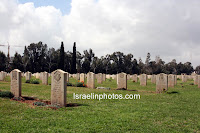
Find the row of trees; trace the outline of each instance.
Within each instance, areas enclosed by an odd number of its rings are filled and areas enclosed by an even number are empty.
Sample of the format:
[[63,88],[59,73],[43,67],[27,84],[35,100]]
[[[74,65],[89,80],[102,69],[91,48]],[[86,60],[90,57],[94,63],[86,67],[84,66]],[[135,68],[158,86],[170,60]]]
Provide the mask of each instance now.
[[[13,69],[18,69],[22,71],[29,71],[33,73],[38,72],[46,71],[51,72],[57,69],[61,69],[68,72],[73,73],[86,73],[90,71],[96,73],[100,73],[115,74],[121,72],[125,72],[129,74],[142,74],[140,73],[153,74],[163,73],[170,74],[179,74],[184,73],[191,74],[194,70],[192,65],[190,62],[182,63],[181,62],[177,64],[175,59],[168,63],[165,63],[158,55],[153,62],[153,60],[151,60],[151,56],[148,52],[145,62],[142,61],[141,58],[137,61],[132,54],[125,54],[121,52],[115,52],[112,54],[104,56],[98,58],[95,54],[92,49],[84,50],[82,54],[76,50],[76,43],[74,43],[73,52],[67,51],[66,53],[64,50],[64,45],[62,41],[60,49],[55,50],[53,47],[48,49],[47,45],[40,42],[37,43],[31,43],[27,48],[25,45],[23,56],[15,52],[14,58],[9,63],[6,55],[2,52],[0,52],[0,70],[9,72]],[[196,73],[200,74],[200,65],[196,69]]]

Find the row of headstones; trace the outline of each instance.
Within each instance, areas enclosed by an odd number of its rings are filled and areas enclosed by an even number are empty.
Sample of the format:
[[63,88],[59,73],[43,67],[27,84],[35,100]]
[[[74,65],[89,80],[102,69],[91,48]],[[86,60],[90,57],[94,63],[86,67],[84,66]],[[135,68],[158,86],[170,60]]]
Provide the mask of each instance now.
[[[51,103],[52,105],[65,106],[66,104],[66,92],[67,86],[66,84],[67,78],[69,75],[68,73],[58,69],[58,70],[55,71],[51,73]],[[11,73],[11,91],[14,95],[16,97],[21,97],[21,80],[22,74],[21,76],[21,71],[17,69],[14,69]],[[91,73],[91,72],[87,74],[87,78],[88,78],[87,82],[88,84],[88,88],[94,88],[95,86],[94,82],[95,78],[94,73]],[[48,73],[46,72],[42,72],[41,74],[40,72],[40,77],[35,77],[37,78],[41,78],[48,82]],[[30,80],[31,76],[31,74],[30,72],[26,72],[25,76],[28,77],[27,80]],[[33,76],[36,76],[34,73]],[[82,77],[82,76],[83,75],[79,76]]]
[[[67,73],[63,71],[58,69],[59,70],[53,71],[51,75],[52,75],[51,90],[51,105],[64,106],[66,105],[66,94],[67,84],[66,86]],[[21,71],[17,69],[13,69],[15,70],[11,71],[11,91],[14,95],[16,97],[21,97],[21,89],[22,87],[21,80],[22,74],[21,76]],[[48,78],[48,73],[44,72],[43,74],[43,78],[47,76]]]
[[[146,86],[147,82],[147,79],[151,79],[152,84],[153,83],[156,83],[156,75],[149,75],[143,74],[139,76],[139,80],[140,78],[140,85]],[[94,74],[95,79],[97,79],[97,83],[101,84],[102,82],[106,80],[106,78],[110,78],[115,79],[117,78],[117,75],[108,75],[100,73],[98,74]],[[43,84],[48,85],[48,77],[52,76],[46,72],[42,72],[40,73],[36,73],[32,75],[34,76],[42,81]],[[177,78],[182,79],[183,82],[186,82],[188,78],[189,79],[194,79],[194,84],[197,85],[198,85],[198,75],[192,75],[194,76],[188,75],[182,74],[184,75],[177,75],[175,78],[175,83]],[[77,78],[75,79],[82,81],[80,82],[85,82],[85,78],[88,76],[83,73],[79,74],[80,73],[74,74],[67,73],[67,82],[69,81],[69,77],[70,77]],[[131,80],[138,83],[138,75],[136,74],[133,75],[127,74],[127,80],[133,79]],[[25,72],[27,73],[22,73],[22,76],[27,78],[26,79],[26,80],[30,80],[31,78],[31,72]],[[2,71],[0,74],[0,80],[2,80],[6,77],[7,73]],[[173,87],[174,86],[170,84],[172,83],[168,83],[169,87]],[[169,77],[173,76],[174,75],[169,75]],[[140,77],[147,77],[147,78],[141,78]],[[200,88],[200,85],[199,86]]]
[[[169,74],[171,75],[163,74],[159,74],[157,75],[152,75],[151,77],[152,83],[156,83],[156,91],[157,93],[161,93],[163,91],[167,91],[168,87],[174,87],[177,83],[177,79],[176,75]],[[87,74],[88,79],[87,80],[88,88],[95,88],[95,77],[97,78],[97,82],[102,84],[103,74],[95,74],[91,72]],[[120,89],[122,88],[127,89],[127,78],[129,76],[125,73],[120,73],[118,74],[117,75],[117,88]],[[147,85],[147,77],[149,77],[145,74],[143,74],[139,76],[140,81],[140,85],[145,86]],[[132,80],[135,82],[139,81],[138,80],[138,76],[136,74],[132,76]],[[84,82],[85,78],[85,74],[80,74],[80,81]],[[75,74],[71,77],[77,78],[77,74]]]
[[[33,76],[34,76],[38,79],[43,80],[45,79],[42,77],[45,77],[46,78],[51,76],[51,74],[46,72],[42,72],[40,73],[34,73]],[[188,78],[189,79],[194,79],[198,77],[198,75],[188,75],[182,74],[184,75],[177,75],[177,78],[182,79],[183,82],[186,82]],[[103,80],[104,82],[106,78],[108,79],[113,78],[111,79],[116,79],[117,77],[117,75],[108,75],[100,73],[99,74],[95,74],[95,79],[98,79],[98,77],[101,77],[102,74],[103,78]],[[72,74],[68,73],[68,76],[67,81],[69,81],[69,77],[72,77],[78,79],[76,80],[81,80],[81,75],[86,78],[88,76],[83,73]],[[22,77],[24,77],[27,79],[25,80],[30,80],[32,75],[31,72],[27,72],[25,73],[21,73]],[[133,75],[127,74],[127,80],[133,79],[133,81],[137,82],[137,79],[138,75],[136,74]],[[2,71],[1,70],[0,74],[0,80],[4,80],[4,78],[8,75],[10,74]],[[151,78],[155,75],[147,75],[148,79],[153,79]],[[99,81],[100,82],[96,81],[99,83],[103,82],[101,80],[100,78]],[[48,75],[46,76],[42,76],[44,75]],[[83,76],[84,75],[86,76]],[[196,82],[195,83],[196,85]]]
[[[140,81],[140,85],[146,86],[147,82],[147,77],[149,80],[150,78],[152,83],[156,83],[156,75],[149,75],[143,74],[139,76]],[[102,82],[106,80],[106,78],[110,78],[115,79],[117,78],[117,75],[108,75],[100,73],[98,74],[94,74],[95,79],[97,79],[97,83],[101,84]],[[175,83],[177,78],[182,79],[183,82],[186,82],[188,78],[189,79],[194,79],[194,84],[197,85],[198,85],[198,75],[192,75],[194,76],[188,75],[182,74],[184,75],[177,75],[175,78]],[[32,75],[43,81],[42,82],[43,84],[48,85],[48,77],[52,76],[46,72],[42,72],[40,73],[36,73]],[[70,77],[77,78],[75,79],[82,81],[80,82],[85,82],[85,78],[88,76],[83,73],[79,74],[80,73],[74,74],[67,73],[67,82],[69,82],[69,77]],[[138,82],[138,75],[136,74],[132,75],[128,74],[127,76],[127,80],[128,80],[132,79],[134,82]],[[32,74],[30,72],[22,73],[22,75],[26,77],[26,80],[30,80]],[[0,75],[0,80],[2,80],[6,77],[7,73],[2,71]],[[173,84],[172,86],[170,81],[168,84],[169,87],[173,87]],[[170,77],[173,76],[172,74],[168,76]],[[200,85],[199,86],[200,88]]]
[[[156,84],[156,91],[157,93],[161,93],[168,90],[168,87],[174,87],[177,83],[177,75],[169,74],[169,75],[162,73],[161,74],[155,75],[151,75],[151,77],[150,78],[152,83]],[[121,73],[117,75],[117,82],[118,88],[123,88],[127,89],[127,74],[125,73]],[[145,74],[141,74],[139,77],[140,81],[140,85],[145,86],[147,85],[147,80],[148,76]],[[199,86],[197,87],[200,88],[200,75],[195,75],[192,77],[194,80],[194,84]],[[181,75],[182,82],[187,82],[187,79],[190,78],[186,75]],[[132,76],[132,80],[135,82],[138,82],[138,78],[137,74],[136,74]]]
[[7,73],[3,71],[1,71],[0,74],[0,81],[3,81],[7,75]]
[[[66,94],[67,86],[66,84],[68,73],[58,69],[51,73],[51,103],[52,105],[65,106],[66,104]],[[161,73],[161,74],[156,75],[156,92],[159,93],[168,89],[169,85],[167,84],[171,84],[173,87],[176,83],[176,75],[169,75]],[[17,69],[14,69],[11,73],[11,91],[14,95],[16,97],[21,97],[21,80],[22,74],[21,76],[21,71]],[[127,74],[125,73],[120,73],[118,74],[117,75],[117,82],[118,88],[127,88]],[[88,88],[94,88],[95,86],[95,74],[91,72],[90,71],[87,75],[87,80]],[[140,80],[142,83],[144,79],[145,83],[147,79],[147,75],[146,74],[142,74],[141,76],[140,74]],[[43,77],[47,76],[48,78],[48,72],[46,75],[46,72],[43,72]],[[104,76],[99,76],[102,77]]]
[[[58,70],[55,71],[51,73],[51,103],[52,105],[65,106],[66,104],[66,92],[67,86],[66,84],[67,78],[69,75],[68,73],[58,69]],[[14,69],[11,73],[11,91],[14,95],[16,97],[21,97],[21,87],[22,89],[21,78],[22,78],[21,71],[17,69]],[[87,74],[87,78],[88,88],[94,88],[95,86],[94,82],[95,78],[94,73],[90,72]],[[48,82],[48,74],[47,72],[43,72],[40,76],[41,77],[47,79]],[[27,77],[31,78],[31,73],[29,72],[27,72]],[[81,76],[79,77],[82,77],[82,73]],[[29,78],[28,80],[30,80]]]

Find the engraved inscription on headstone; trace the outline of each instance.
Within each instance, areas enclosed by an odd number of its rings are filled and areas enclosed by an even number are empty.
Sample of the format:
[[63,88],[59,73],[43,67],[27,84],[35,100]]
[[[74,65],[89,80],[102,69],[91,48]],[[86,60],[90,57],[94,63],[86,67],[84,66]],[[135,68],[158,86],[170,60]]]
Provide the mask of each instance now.
[[66,81],[67,77],[67,73],[59,69],[57,70],[53,72],[52,71],[52,76],[51,91],[51,103],[52,105],[65,106],[66,104],[66,95],[67,87],[66,83],[67,83]]
[[98,84],[102,84],[103,82],[103,77],[102,73],[98,73],[100,74],[97,74],[97,82]]
[[95,74],[91,72],[90,71],[87,75],[87,87],[90,88],[95,89]]
[[43,72],[42,78],[42,82],[44,85],[48,85],[48,73],[47,72]]
[[21,95],[21,71],[17,69],[13,69],[15,70],[11,71],[11,91],[14,95],[16,97],[20,97]]
[[133,74],[135,75],[132,75],[132,78],[133,82],[138,82],[138,79],[137,74]]
[[163,91],[167,91],[168,89],[168,78],[166,74],[162,73],[157,75],[156,76],[156,92],[158,93],[162,93]]
[[80,82],[85,82],[85,75],[86,74],[82,73],[80,75]]
[[141,74],[140,77],[140,85],[145,86],[147,85],[147,75],[145,74]]
[[169,74],[171,75],[168,75],[168,87],[174,87],[175,83],[175,76],[173,74]]
[[125,73],[121,73],[117,74],[117,88],[119,89],[123,89],[121,88],[126,89],[127,89],[127,74]]

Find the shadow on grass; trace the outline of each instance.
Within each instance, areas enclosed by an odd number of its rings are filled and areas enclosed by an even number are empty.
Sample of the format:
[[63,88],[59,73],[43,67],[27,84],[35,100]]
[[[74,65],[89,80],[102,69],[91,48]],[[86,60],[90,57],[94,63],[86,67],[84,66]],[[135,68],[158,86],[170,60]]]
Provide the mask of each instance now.
[[175,91],[170,91],[172,92],[167,92],[167,94],[179,94],[179,92]]
[[85,106],[90,106],[87,104],[82,104],[74,103],[70,103],[65,106],[67,107],[72,107]]
[[123,88],[119,88],[114,90],[119,90],[132,91],[138,91],[136,90],[130,90]]
[[36,100],[38,98],[34,97],[24,96],[22,97],[26,100]]

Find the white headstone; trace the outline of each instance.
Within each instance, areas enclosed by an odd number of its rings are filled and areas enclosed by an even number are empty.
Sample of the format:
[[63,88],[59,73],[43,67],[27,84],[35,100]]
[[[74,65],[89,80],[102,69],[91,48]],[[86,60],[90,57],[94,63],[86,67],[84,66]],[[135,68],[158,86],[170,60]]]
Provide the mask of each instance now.
[[167,91],[168,89],[168,78],[166,74],[162,73],[157,75],[156,76],[156,92],[158,93],[162,93],[163,91]]
[[11,71],[11,91],[14,95],[16,97],[21,97],[21,71],[17,69],[13,69],[15,70]]
[[66,106],[66,101],[67,83],[66,85],[67,81],[66,83],[67,77],[67,73],[59,69],[57,71],[56,69],[53,73],[52,71],[51,92],[51,105],[64,106]]
[[117,88],[119,89],[123,89],[121,88],[127,89],[127,74],[122,72],[122,73],[117,74]]
[[95,89],[95,74],[93,72],[89,72],[87,75],[87,87],[90,88]]

